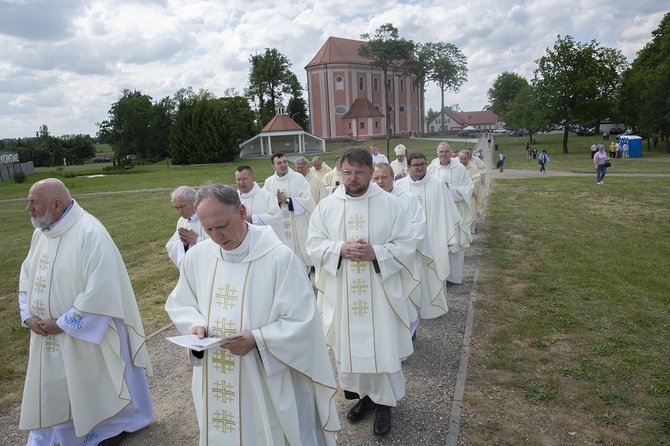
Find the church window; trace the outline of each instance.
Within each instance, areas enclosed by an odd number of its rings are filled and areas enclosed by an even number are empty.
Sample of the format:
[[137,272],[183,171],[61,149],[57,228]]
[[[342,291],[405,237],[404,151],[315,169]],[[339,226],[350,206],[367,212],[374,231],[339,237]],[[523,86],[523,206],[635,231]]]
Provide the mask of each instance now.
[[359,90],[363,91],[364,89],[364,79],[363,77],[359,77],[358,84],[359,82]]
[[400,92],[404,92],[404,80],[400,79],[399,82]]
[[335,113],[339,115],[345,114],[347,111],[347,107],[343,105],[339,105],[335,107]]
[[373,81],[373,89],[374,91],[378,91],[378,78],[374,78]]

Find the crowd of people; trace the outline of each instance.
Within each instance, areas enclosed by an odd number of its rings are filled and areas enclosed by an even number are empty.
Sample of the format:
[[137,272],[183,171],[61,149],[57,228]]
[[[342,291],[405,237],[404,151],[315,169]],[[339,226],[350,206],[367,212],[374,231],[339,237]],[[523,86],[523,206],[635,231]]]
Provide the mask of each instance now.
[[[193,368],[192,391],[202,444],[257,444],[334,445],[340,425],[333,398],[337,389],[328,350],[334,355],[339,387],[353,404],[345,418],[354,424],[374,412],[373,434],[385,437],[392,429],[392,409],[406,394],[401,362],[414,352],[413,342],[420,320],[440,317],[448,311],[448,289],[463,283],[464,254],[474,238],[477,217],[483,215],[485,200],[485,171],[481,151],[453,151],[447,141],[438,144],[434,160],[398,144],[392,163],[376,147],[351,149],[336,158],[332,170],[320,157],[295,159],[293,171],[285,154],[276,151],[270,159],[274,173],[259,185],[250,166],[239,166],[235,172],[235,187],[219,184],[176,188],[170,198],[179,216],[174,233],[166,245],[167,254],[181,274],[164,308],[181,334],[222,339],[213,349],[188,351]],[[29,253],[21,269],[19,300],[22,324],[31,330],[30,358],[21,414],[20,429],[30,430],[29,445],[71,445],[108,444],[151,423],[153,412],[146,377],[151,375],[141,319],[123,260],[105,228],[73,200],[64,184],[55,178],[37,182],[30,190],[28,207],[35,229]]]

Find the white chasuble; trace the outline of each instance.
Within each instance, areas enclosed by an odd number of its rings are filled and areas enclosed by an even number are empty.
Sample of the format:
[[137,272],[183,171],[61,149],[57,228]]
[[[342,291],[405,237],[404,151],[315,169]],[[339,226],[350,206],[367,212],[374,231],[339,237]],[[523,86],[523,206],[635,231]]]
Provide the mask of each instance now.
[[[346,196],[344,187],[337,189],[334,194],[321,201],[311,218],[308,240],[308,250],[317,268],[317,286],[327,342],[333,350],[341,374],[388,374],[400,371],[400,359],[409,356],[413,350],[409,333],[409,319],[406,303],[407,294],[419,285],[412,275],[415,250],[412,230],[397,198],[383,191],[374,183],[363,196],[357,197]],[[354,261],[340,257],[340,249],[345,240],[363,239],[373,246],[376,257],[375,261]]]
[[303,444],[334,445],[339,423],[333,400],[335,383],[311,285],[297,256],[281,242],[270,227],[248,225],[248,235],[237,250],[224,251],[210,239],[196,246],[184,260],[177,285],[167,300],[165,309],[181,333],[186,334],[195,326],[205,327],[208,335],[224,338],[243,331],[251,331],[258,346],[243,356],[231,355],[228,350],[217,347],[206,351],[200,365],[194,366],[192,389],[200,430],[200,445],[298,445]]
[[[126,370],[136,366],[151,373],[142,324],[131,284],[121,257],[110,236],[100,222],[86,212],[75,202],[71,208],[51,230],[35,230],[28,255],[22,265],[19,292],[25,292],[28,309],[32,315],[45,319],[65,319],[67,326],[77,330],[90,321],[86,314],[110,317],[101,319],[108,325],[96,328],[101,335],[98,343],[72,336],[65,332],[56,335],[42,336],[31,332],[30,353],[21,410],[20,430],[46,429],[72,420],[77,437],[97,436],[93,428],[121,412],[131,401],[131,394],[124,376]],[[127,343],[134,364],[126,362],[122,356],[122,343]],[[127,326],[127,338],[122,338],[116,323]],[[152,415],[149,402],[149,422]]]
[[427,173],[441,180],[446,184],[449,192],[452,197],[461,217],[461,223],[459,224],[458,241],[458,249],[454,249],[453,252],[469,247],[471,240],[471,227],[474,216],[471,199],[474,189],[474,185],[464,166],[456,158],[452,158],[447,166],[441,166],[439,159],[434,159],[427,168]]
[[252,223],[256,225],[266,226],[270,226],[281,241],[285,243],[283,224],[283,218],[276,196],[268,191],[260,188],[255,181],[252,189],[247,193],[243,193],[238,190],[241,202],[245,207],[248,215],[252,215]]
[[292,211],[288,203],[280,205],[282,220],[283,237],[286,243],[298,256],[305,266],[311,266],[312,262],[307,254],[305,246],[310,215],[314,211],[315,205],[314,201],[311,195],[310,187],[306,179],[300,174],[295,172],[289,168],[287,172],[283,177],[276,174],[266,179],[263,188],[276,196],[277,191],[281,191],[294,202]]
[[[394,187],[391,193],[400,199],[404,211],[411,222],[416,243],[416,257],[415,266],[421,285],[409,294],[409,300],[422,319],[432,319],[447,313],[448,309],[446,298],[445,278],[440,278],[436,270],[437,266],[434,260],[435,256],[443,256],[448,263],[447,250],[438,251],[435,255],[427,229],[425,215],[417,196],[402,188]],[[445,274],[448,274],[448,266]]]
[[427,174],[416,182],[409,176],[397,181],[394,186],[404,189],[417,196],[425,215],[427,229],[434,256],[433,258],[434,268],[441,280],[446,280],[450,272],[450,264],[449,259],[445,252],[445,246],[449,252],[460,250],[459,237],[462,219],[456,206],[444,183],[437,178]]

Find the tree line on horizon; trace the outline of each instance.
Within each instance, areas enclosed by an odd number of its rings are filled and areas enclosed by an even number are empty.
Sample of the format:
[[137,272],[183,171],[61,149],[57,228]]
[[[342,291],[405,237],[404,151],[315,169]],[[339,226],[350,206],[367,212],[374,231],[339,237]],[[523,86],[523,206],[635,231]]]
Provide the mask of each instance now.
[[568,153],[568,138],[571,126],[580,126],[586,123],[593,124],[597,133],[601,123],[606,120],[617,123],[622,122],[649,135],[660,135],[660,139],[667,142],[670,135],[670,102],[667,95],[670,90],[670,13],[667,13],[656,30],[652,32],[652,38],[638,54],[630,65],[620,50],[601,46],[594,40],[587,43],[577,42],[570,36],[558,36],[554,46],[547,49],[547,54],[535,61],[537,65],[532,79],[528,80],[516,73],[505,71],[498,76],[488,91],[492,111],[502,117],[507,129],[524,128],[530,130],[530,140],[533,134],[554,124],[563,124],[563,153]]

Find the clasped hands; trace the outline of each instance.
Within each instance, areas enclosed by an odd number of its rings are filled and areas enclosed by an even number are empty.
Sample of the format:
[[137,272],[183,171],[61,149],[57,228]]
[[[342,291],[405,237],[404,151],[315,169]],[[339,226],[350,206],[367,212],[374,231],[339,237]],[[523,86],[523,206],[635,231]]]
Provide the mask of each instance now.
[[349,260],[364,261],[370,261],[376,259],[376,255],[372,245],[362,239],[358,239],[356,240],[350,240],[344,242],[341,248],[340,255],[341,257]]
[[198,234],[191,230],[186,228],[178,228],[178,232],[181,242],[186,245],[195,245],[197,242]]
[[[256,341],[251,331],[245,331],[235,334],[236,340],[222,344],[220,348],[229,350],[233,355],[244,356],[256,347]],[[206,328],[201,326],[195,326],[190,330],[189,334],[196,334],[200,340],[206,337]]]
[[39,335],[46,336],[59,334],[64,332],[57,324],[55,319],[43,320],[37,316],[33,316],[25,320],[24,323],[34,332]]
[[285,193],[280,190],[277,190],[277,192],[276,196],[279,204],[282,205],[288,202],[288,199]]

